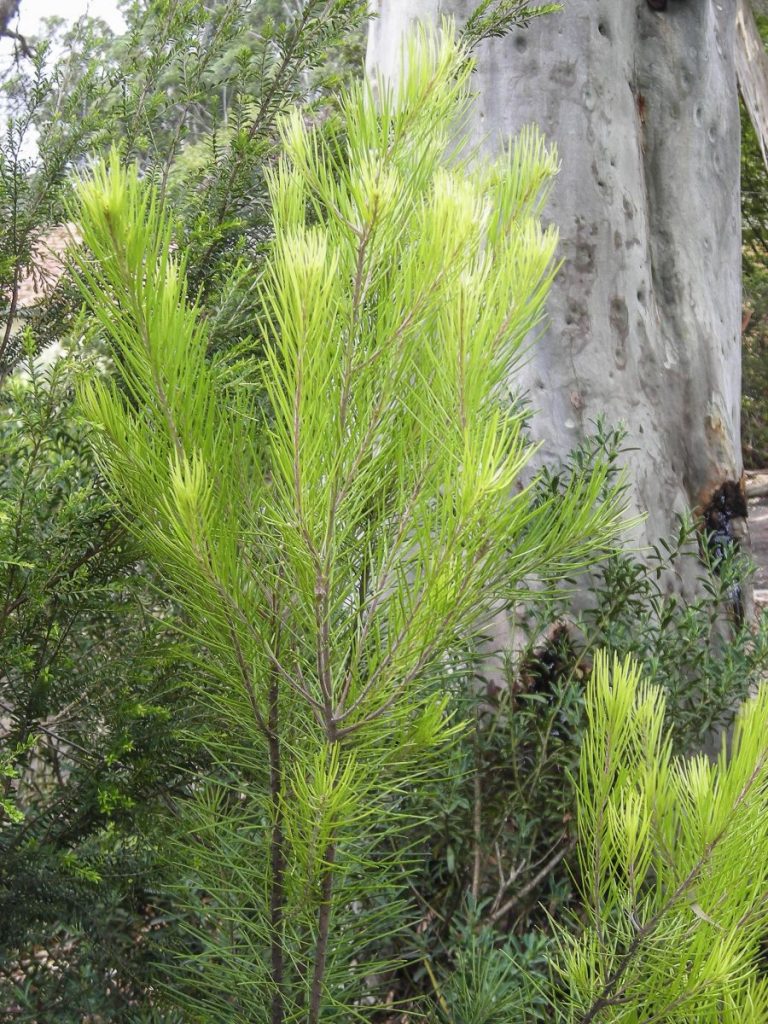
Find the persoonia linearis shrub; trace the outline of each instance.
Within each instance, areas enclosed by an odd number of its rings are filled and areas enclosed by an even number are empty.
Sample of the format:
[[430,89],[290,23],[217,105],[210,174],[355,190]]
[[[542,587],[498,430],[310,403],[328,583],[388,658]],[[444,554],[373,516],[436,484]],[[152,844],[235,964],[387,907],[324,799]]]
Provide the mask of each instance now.
[[[532,502],[530,489],[515,486],[531,454],[522,405],[510,399],[510,383],[524,338],[540,319],[552,275],[556,233],[538,218],[557,160],[535,131],[525,131],[499,161],[468,164],[449,146],[468,102],[471,61],[447,23],[439,37],[420,34],[404,55],[408,71],[395,89],[383,81],[353,86],[341,103],[344,132],[308,126],[297,109],[281,122],[283,154],[268,176],[275,239],[259,282],[259,337],[231,356],[210,355],[205,316],[186,292],[186,259],[155,191],[115,155],[79,184],[76,214],[84,240],[77,271],[95,332],[109,340],[115,376],[92,375],[79,389],[83,410],[98,429],[97,453],[116,503],[160,569],[210,681],[197,692],[221,725],[206,738],[220,773],[191,787],[188,872],[205,896],[192,966],[198,992],[192,1018],[319,1022],[363,1012],[359,980],[373,969],[363,958],[367,934],[399,926],[387,913],[387,862],[373,857],[384,830],[398,829],[398,796],[451,738],[453,728],[438,670],[446,657],[469,647],[486,620],[532,576],[554,582],[604,549],[622,525],[621,500],[605,499],[606,467],[598,465],[550,502]],[[184,973],[170,983],[181,999]]]

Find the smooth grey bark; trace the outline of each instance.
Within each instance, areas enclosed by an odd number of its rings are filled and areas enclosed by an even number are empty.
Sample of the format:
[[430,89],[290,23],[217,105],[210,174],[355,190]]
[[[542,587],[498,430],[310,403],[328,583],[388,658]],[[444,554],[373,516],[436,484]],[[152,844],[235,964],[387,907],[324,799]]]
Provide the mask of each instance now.
[[[472,140],[491,152],[528,122],[535,121],[558,146],[562,168],[546,215],[560,227],[562,267],[548,304],[549,323],[521,374],[535,410],[531,431],[544,442],[540,459],[554,462],[574,447],[602,412],[610,425],[623,422],[628,430],[626,463],[635,511],[648,513],[635,538],[643,546],[673,533],[678,512],[720,504],[734,533],[743,533],[739,434],[741,293],[740,272],[739,117],[734,56],[735,0],[669,0],[666,12],[653,12],[645,0],[568,0],[562,13],[534,20],[528,29],[483,44],[477,55],[476,102],[469,129]],[[398,74],[400,40],[419,19],[435,23],[441,14],[452,14],[460,24],[472,10],[472,0],[383,0],[370,29],[368,62],[390,76]]]

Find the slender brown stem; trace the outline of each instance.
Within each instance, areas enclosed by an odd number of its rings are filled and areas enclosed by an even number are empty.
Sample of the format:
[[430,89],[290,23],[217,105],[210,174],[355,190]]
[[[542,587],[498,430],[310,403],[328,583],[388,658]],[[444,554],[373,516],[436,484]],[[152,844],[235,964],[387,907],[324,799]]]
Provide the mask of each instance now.
[[326,848],[324,856],[325,872],[321,885],[321,903],[318,915],[318,932],[315,951],[309,1009],[307,1024],[318,1024],[321,1007],[322,992],[326,966],[331,914],[331,903],[333,892],[334,873],[333,869],[336,853],[335,843],[331,841]]
[[576,839],[572,838],[569,842],[550,858],[544,866],[513,896],[491,914],[490,919],[494,924],[503,918],[516,906],[520,903],[539,885],[576,845]]
[[283,926],[285,899],[285,887],[284,883],[285,861],[282,801],[282,763],[279,733],[279,682],[277,674],[273,673],[268,696],[268,739],[270,770],[270,792],[272,812],[270,910],[272,980],[273,988],[270,1024],[283,1024],[285,1013],[284,968],[284,943]]
[[2,383],[7,375],[9,368],[6,361],[7,353],[18,306],[20,269],[18,263],[14,270],[14,276],[11,295],[11,299],[2,340],[0,344],[0,383]]
[[480,773],[481,764],[478,733],[480,728],[479,715],[476,707],[473,739],[474,755],[473,790],[473,868],[471,892],[473,900],[476,906],[479,900],[482,860],[482,785]]

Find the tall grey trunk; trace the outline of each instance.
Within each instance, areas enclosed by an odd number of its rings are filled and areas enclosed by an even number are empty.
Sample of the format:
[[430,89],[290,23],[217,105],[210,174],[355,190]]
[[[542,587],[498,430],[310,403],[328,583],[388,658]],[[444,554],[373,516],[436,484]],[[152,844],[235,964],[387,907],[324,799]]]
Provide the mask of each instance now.
[[[632,452],[625,458],[635,509],[647,513],[636,540],[646,545],[674,532],[676,513],[712,505],[735,533],[743,529],[739,432],[741,299],[740,282],[739,121],[734,56],[735,0],[668,0],[667,11],[653,11],[644,0],[568,0],[562,13],[534,20],[530,27],[481,46],[475,80],[478,97],[469,130],[473,140],[492,152],[527,122],[535,121],[558,146],[562,167],[547,214],[560,228],[563,265],[549,302],[549,324],[521,375],[536,410],[531,429],[543,443],[541,458],[555,461],[573,447],[603,412],[609,424],[625,423]],[[390,75],[397,74],[399,41],[418,18],[434,22],[441,13],[453,14],[461,24],[474,5],[466,0],[382,0],[377,19],[371,22],[368,61]]]
[[754,129],[766,167],[768,167],[768,56],[753,13],[748,0],[736,0],[737,8],[736,22],[737,42],[735,49],[736,68],[739,88]]

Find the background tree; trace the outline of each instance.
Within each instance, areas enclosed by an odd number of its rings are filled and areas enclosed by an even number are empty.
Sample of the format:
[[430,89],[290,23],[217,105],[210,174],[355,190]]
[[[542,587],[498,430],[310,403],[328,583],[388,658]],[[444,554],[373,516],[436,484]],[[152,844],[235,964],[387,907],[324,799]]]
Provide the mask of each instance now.
[[[734,59],[734,7],[709,0],[702,3],[587,3],[576,0],[557,14],[480,46],[476,82],[478,101],[467,135],[492,152],[501,138],[533,120],[558,144],[562,169],[549,214],[560,229],[563,266],[553,290],[547,329],[525,368],[524,379],[535,412],[531,430],[543,443],[541,458],[552,460],[569,451],[602,412],[610,425],[626,423],[632,506],[648,516],[635,535],[639,543],[652,544],[676,531],[676,516],[691,508],[711,509],[729,537],[742,533],[745,504],[739,488],[741,461],[739,442],[740,322],[739,116]],[[415,18],[434,22],[438,8],[471,23],[471,6],[460,1],[445,4],[393,2],[382,4],[369,35],[369,64],[397,76],[397,41]],[[695,590],[695,575],[688,566],[676,585]]]
[[[742,113],[741,193],[742,197],[744,314],[743,319],[743,340],[742,437],[745,463],[752,468],[761,468],[768,464],[768,335],[766,320],[768,313],[768,183],[763,141],[745,108]],[[759,66],[768,64],[764,40],[768,34],[768,16],[757,13],[752,22],[751,44],[762,49],[762,63],[755,55],[753,63]]]

